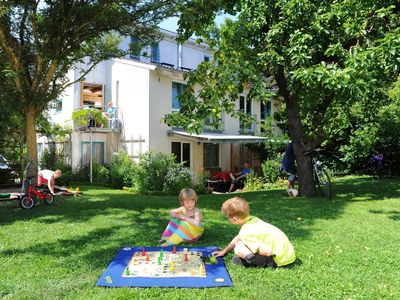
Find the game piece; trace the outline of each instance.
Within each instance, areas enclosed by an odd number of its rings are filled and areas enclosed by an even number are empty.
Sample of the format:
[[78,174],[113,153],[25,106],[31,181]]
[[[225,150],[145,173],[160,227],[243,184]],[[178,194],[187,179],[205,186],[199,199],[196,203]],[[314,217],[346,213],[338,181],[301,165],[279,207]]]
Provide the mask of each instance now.
[[177,250],[176,251],[176,246],[174,244],[173,249],[173,254],[176,254]]
[[72,192],[72,187],[69,187],[68,190],[68,192]]
[[78,193],[80,192],[79,186],[78,188],[77,186],[75,192]]
[[189,261],[188,256],[188,255],[186,252],[184,255],[184,261],[187,262]]
[[146,262],[150,261],[149,255],[147,253],[146,258]]
[[211,256],[209,259],[210,263],[212,264],[216,264],[217,262],[217,258],[215,256]]
[[183,251],[183,253],[187,253],[188,252],[188,248],[184,248]]
[[146,256],[146,253],[144,248],[142,248],[142,256]]

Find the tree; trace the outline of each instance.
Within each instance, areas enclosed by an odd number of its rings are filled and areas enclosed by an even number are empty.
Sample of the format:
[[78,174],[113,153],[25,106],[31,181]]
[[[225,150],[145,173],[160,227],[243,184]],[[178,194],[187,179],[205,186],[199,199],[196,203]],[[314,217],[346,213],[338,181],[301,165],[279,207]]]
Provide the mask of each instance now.
[[156,26],[164,18],[173,15],[179,0],[163,0],[87,1],[83,0],[75,1],[68,0],[44,1],[24,0],[26,1],[2,1],[0,8],[0,57],[5,60],[2,62],[1,77],[9,80],[4,84],[0,84],[0,95],[12,105],[14,110],[24,116],[28,160],[34,162],[31,172],[35,175],[37,168],[36,129],[38,115],[47,108],[48,104],[58,96],[65,88],[74,82],[67,82],[66,75],[78,62],[85,63],[87,67],[83,73],[82,77],[101,61],[124,55],[118,47],[120,40],[116,35],[134,35],[142,44],[154,39]]
[[[214,62],[202,64],[197,71],[188,76],[189,87],[181,99],[181,115],[168,115],[165,119],[168,124],[173,124],[195,131],[201,131],[206,117],[210,116],[217,121],[222,111],[239,116],[234,105],[238,95],[246,88],[250,90],[249,96],[254,100],[261,100],[271,96],[264,92],[274,85],[278,87],[277,95],[282,98],[286,107],[289,134],[294,143],[298,169],[300,193],[307,196],[315,196],[310,157],[304,153],[321,145],[328,137],[327,132],[334,138],[335,123],[346,122],[347,112],[361,107],[365,111],[372,106],[376,107],[383,98],[382,93],[397,76],[400,65],[399,1],[361,0],[324,1],[284,0],[274,1],[239,0],[235,1],[217,1],[212,7],[202,1],[194,1],[183,9],[180,21],[180,33],[183,38],[190,36],[193,32],[204,36],[209,44],[214,47]],[[219,30],[208,26],[218,10],[238,13],[235,21],[229,21]],[[196,95],[192,94],[194,83],[201,83],[203,89]]]

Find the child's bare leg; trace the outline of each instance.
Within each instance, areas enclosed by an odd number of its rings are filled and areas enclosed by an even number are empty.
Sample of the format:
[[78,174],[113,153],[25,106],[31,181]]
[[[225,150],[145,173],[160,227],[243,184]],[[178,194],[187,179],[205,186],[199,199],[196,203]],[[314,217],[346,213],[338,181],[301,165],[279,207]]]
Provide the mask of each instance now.
[[254,255],[251,251],[242,241],[238,241],[236,244],[235,248],[234,246],[234,251],[235,255],[236,255],[244,259]]

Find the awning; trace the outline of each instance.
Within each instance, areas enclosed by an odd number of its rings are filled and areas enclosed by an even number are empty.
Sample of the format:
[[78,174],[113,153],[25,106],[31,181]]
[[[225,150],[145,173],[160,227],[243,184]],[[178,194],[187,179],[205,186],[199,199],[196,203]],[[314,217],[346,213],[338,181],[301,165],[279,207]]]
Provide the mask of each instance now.
[[218,133],[207,133],[197,134],[193,133],[191,134],[184,131],[177,131],[173,130],[168,133],[171,136],[176,136],[188,139],[194,141],[206,143],[238,143],[242,144],[253,143],[261,143],[265,142],[267,138],[260,136],[232,134]]

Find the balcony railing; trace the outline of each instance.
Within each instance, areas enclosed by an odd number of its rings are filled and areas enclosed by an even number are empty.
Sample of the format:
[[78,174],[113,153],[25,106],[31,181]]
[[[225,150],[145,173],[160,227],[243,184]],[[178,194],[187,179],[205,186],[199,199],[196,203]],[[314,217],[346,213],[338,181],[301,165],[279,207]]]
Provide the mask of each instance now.
[[122,123],[123,117],[122,110],[116,106],[113,114],[107,114],[107,111],[104,111],[100,108],[89,108],[85,106],[74,110],[72,117],[75,130],[89,130],[89,128],[104,129],[107,131],[121,131],[123,122]]

